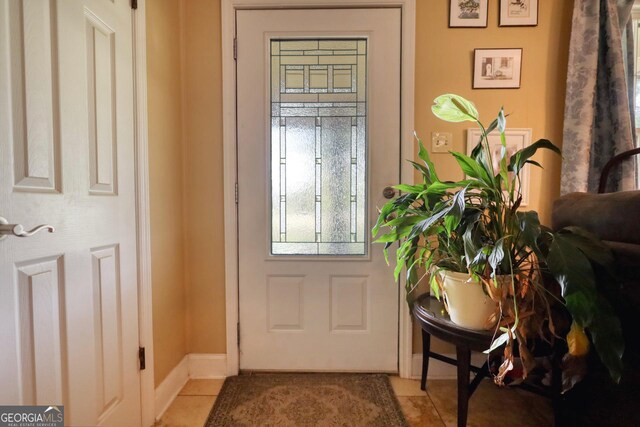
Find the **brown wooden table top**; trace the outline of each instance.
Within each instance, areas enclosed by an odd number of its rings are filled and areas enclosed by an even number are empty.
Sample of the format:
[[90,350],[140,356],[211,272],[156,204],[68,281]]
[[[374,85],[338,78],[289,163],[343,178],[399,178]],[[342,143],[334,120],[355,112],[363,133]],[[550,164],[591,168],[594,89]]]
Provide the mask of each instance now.
[[483,351],[489,348],[494,334],[494,330],[473,330],[464,328],[452,322],[442,302],[428,294],[425,294],[417,298],[413,305],[413,312],[414,316],[424,330],[430,334],[437,337],[442,340],[453,344],[466,346],[475,351]]

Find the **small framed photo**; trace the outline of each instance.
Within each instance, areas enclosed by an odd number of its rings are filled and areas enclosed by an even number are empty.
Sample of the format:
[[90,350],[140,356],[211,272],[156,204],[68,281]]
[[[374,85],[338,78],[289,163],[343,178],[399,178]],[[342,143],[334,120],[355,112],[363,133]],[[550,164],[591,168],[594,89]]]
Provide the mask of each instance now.
[[488,4],[488,0],[450,0],[449,28],[487,28]]
[[474,56],[473,90],[474,89],[520,88],[522,57],[522,48],[501,48],[499,49],[475,49]]
[[[508,162],[511,156],[516,152],[530,145],[532,137],[532,129],[528,128],[509,128],[505,130],[506,142],[506,157]],[[499,132],[494,131],[489,134],[488,139],[494,170],[494,175],[499,174],[499,166],[502,150],[502,146]],[[521,206],[527,206],[529,203],[529,183],[530,165],[526,165],[520,173],[520,186],[518,189],[522,196]],[[478,143],[482,134],[480,129],[471,128],[467,132],[467,154],[470,155],[473,149]],[[513,177],[513,173],[509,172],[510,177]]]
[[538,22],[538,18],[539,0],[500,0],[499,26],[503,27],[508,26],[537,26]]

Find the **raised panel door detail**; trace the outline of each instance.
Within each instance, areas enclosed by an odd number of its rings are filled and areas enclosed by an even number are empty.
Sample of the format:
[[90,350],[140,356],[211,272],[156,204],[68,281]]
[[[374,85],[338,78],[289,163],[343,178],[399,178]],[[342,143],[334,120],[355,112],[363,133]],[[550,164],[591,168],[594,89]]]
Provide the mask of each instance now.
[[267,316],[268,330],[273,332],[292,331],[302,331],[304,328],[304,288],[305,276],[270,276],[267,280]]
[[365,255],[367,250],[366,145],[366,75],[367,39],[345,39],[341,40],[272,40],[270,45],[271,85],[271,254],[276,255]]
[[98,405],[98,420],[103,419],[122,399],[123,394],[122,349],[121,299],[119,249],[117,245],[91,249],[93,284],[94,312],[94,332],[96,340],[96,370]]
[[356,331],[361,332],[367,330],[368,326],[369,292],[368,279],[366,276],[358,277],[334,277],[330,278],[331,284],[331,331],[338,332]]
[[90,194],[117,195],[117,172],[115,95],[116,85],[115,62],[115,34],[113,30],[89,10],[85,10],[86,25],[87,69],[88,95],[89,153]]
[[64,283],[62,257],[57,256],[24,262],[17,264],[17,307],[19,331],[19,347],[21,366],[21,387],[22,405],[47,405],[64,403],[66,381],[64,372],[65,350],[64,340],[65,332]]
[[55,3],[47,0],[22,0],[8,2],[9,21],[11,97],[14,180],[14,191],[51,192],[61,192],[60,142],[59,125],[59,102],[57,82],[57,53]]

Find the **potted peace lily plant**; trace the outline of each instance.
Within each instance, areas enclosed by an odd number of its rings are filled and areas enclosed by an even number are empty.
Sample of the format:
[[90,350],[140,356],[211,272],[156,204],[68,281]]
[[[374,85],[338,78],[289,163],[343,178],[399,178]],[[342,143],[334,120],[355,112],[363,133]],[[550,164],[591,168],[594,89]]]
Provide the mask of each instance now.
[[[404,270],[407,300],[411,308],[418,284],[423,280],[429,281],[432,294],[439,298],[443,294],[453,321],[461,321],[454,313],[461,310],[462,316],[468,315],[469,307],[482,307],[475,315],[473,327],[495,330],[495,338],[487,353],[505,345],[503,362],[494,378],[499,385],[514,363],[514,345],[518,346],[524,377],[535,365],[530,345],[537,337],[544,340],[567,339],[568,359],[584,356],[589,349],[589,338],[614,381],[620,381],[624,346],[620,324],[607,300],[598,293],[596,271],[606,276],[613,257],[610,250],[594,236],[575,226],[556,231],[541,225],[537,212],[519,210],[522,199],[520,189],[522,169],[527,165],[542,167],[532,158],[538,150],[545,149],[559,154],[560,150],[548,140],[542,139],[506,157],[506,119],[503,109],[488,127],[483,126],[473,103],[457,95],[447,94],[435,99],[432,111],[438,118],[450,122],[473,122],[481,129],[481,137],[470,156],[456,152],[450,152],[467,178],[454,182],[441,180],[422,142],[418,139],[420,163],[411,162],[421,175],[422,182],[395,186],[403,194],[383,206],[372,232],[384,244],[385,257],[390,247],[397,242],[395,276],[397,281]],[[558,305],[571,316],[571,326],[560,332],[553,321],[552,307]],[[499,132],[502,148],[500,159],[495,165],[489,147],[488,135],[495,131]],[[473,290],[469,295],[460,294],[464,286]]]

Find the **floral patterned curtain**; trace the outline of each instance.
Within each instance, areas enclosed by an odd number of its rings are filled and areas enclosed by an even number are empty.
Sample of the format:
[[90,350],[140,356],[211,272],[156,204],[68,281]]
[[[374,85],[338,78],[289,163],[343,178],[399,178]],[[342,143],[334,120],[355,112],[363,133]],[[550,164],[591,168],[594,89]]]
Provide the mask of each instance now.
[[[623,31],[629,22],[633,0],[575,0],[574,7],[568,69],[564,124],[561,193],[576,192],[597,192],[600,173],[605,163],[615,155],[635,147],[635,126],[631,109],[633,91],[629,87],[634,83],[628,70],[633,69],[632,61],[628,63],[625,55],[633,51],[633,44],[623,49],[623,39],[625,44],[633,38]],[[626,161],[623,166],[618,168],[609,175],[609,191],[630,190],[635,188],[635,164]]]

